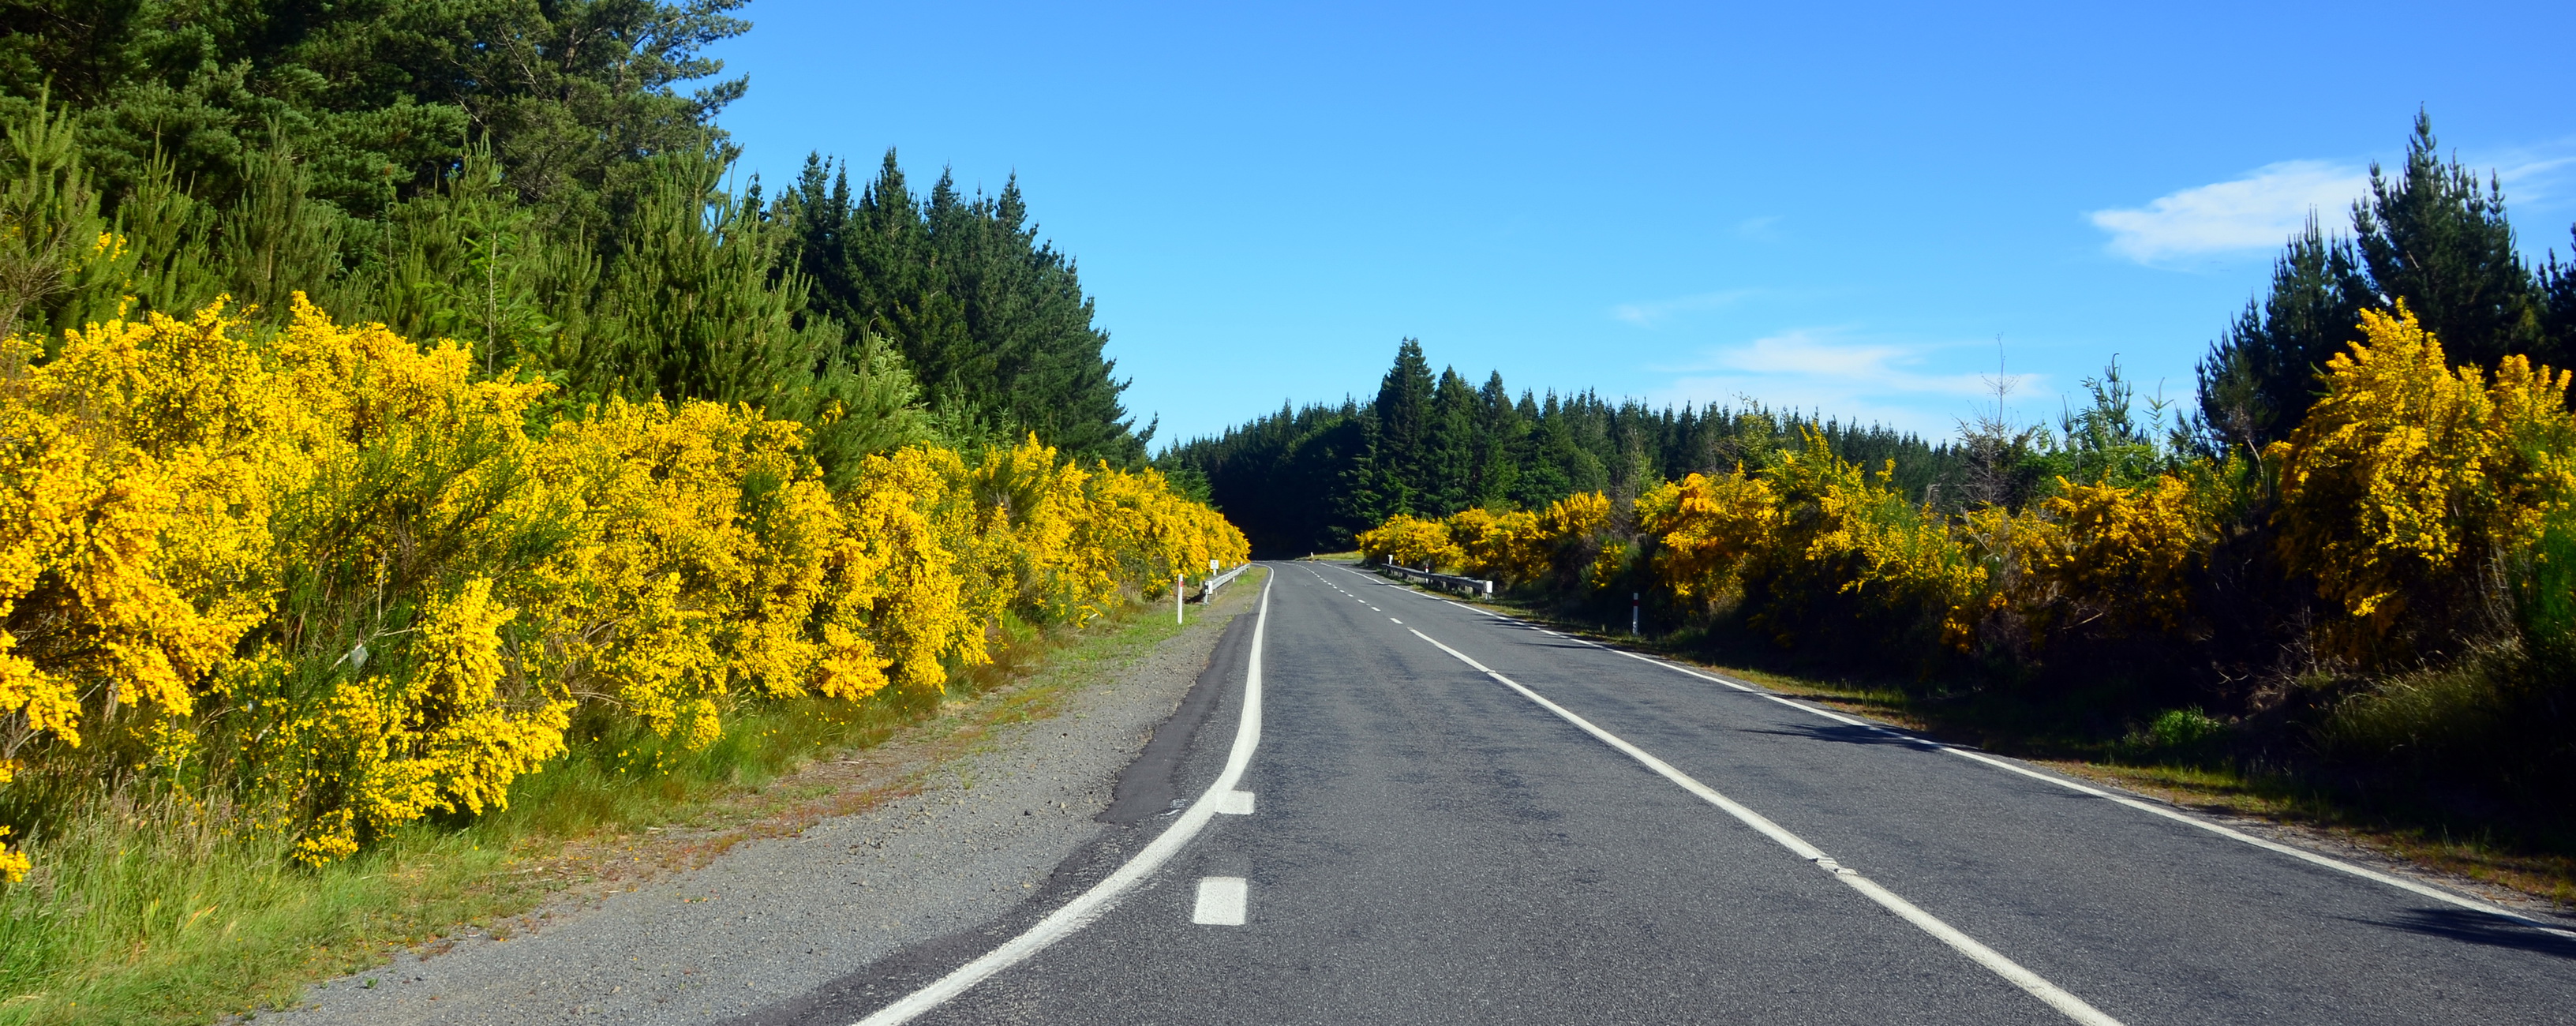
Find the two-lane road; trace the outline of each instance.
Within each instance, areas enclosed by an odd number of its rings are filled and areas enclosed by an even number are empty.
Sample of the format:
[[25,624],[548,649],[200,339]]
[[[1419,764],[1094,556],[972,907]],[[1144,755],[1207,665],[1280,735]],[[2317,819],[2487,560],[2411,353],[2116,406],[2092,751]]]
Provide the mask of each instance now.
[[1224,782],[1243,807],[1174,813],[1163,850],[1137,857],[1123,881],[1092,872],[980,939],[888,961],[761,1022],[890,1021],[889,1001],[981,955],[971,979],[897,1007],[919,1023],[1783,1022],[2166,1023],[2558,1022],[2576,1020],[2576,939],[2273,848],[1996,760],[1982,760],[1396,586],[1340,566],[1276,563],[1262,612],[1239,619],[1218,660],[1244,669],[1217,699],[1174,773],[1181,796]]

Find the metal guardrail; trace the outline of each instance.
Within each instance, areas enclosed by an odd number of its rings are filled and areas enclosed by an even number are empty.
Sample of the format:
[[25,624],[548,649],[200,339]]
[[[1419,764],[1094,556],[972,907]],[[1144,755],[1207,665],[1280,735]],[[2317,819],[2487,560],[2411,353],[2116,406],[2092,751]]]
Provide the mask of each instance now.
[[1251,563],[1245,563],[1212,578],[1205,584],[1198,601],[1203,604],[1210,602],[1219,588],[1238,577],[1251,567]]
[[1490,580],[1434,573],[1388,563],[1375,567],[1382,573],[1471,596],[1489,597],[1493,594],[1494,582]]

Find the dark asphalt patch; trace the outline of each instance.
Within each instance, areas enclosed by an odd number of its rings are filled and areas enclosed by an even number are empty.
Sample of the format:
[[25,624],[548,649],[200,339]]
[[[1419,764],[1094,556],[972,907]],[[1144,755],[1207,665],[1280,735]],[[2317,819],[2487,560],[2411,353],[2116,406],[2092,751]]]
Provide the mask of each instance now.
[[1249,639],[1256,616],[1239,616],[1227,626],[1206,666],[1172,716],[1157,728],[1143,752],[1118,778],[1110,805],[1096,819],[1107,824],[1130,825],[1171,813],[1177,799],[1184,799],[1177,779],[1180,765],[1200,727],[1217,704],[1220,695],[1244,681],[1250,652]]
[[931,983],[1024,932],[1113,873],[1164,828],[1181,784],[1179,777],[1201,727],[1230,688],[1240,688],[1246,674],[1254,615],[1246,614],[1228,624],[1208,662],[1174,713],[1156,728],[1144,751],[1119,776],[1110,806],[1095,819],[1109,827],[1099,839],[1068,856],[1026,900],[993,922],[928,940],[857,969],[802,996],[730,1020],[731,1026],[845,1026]]

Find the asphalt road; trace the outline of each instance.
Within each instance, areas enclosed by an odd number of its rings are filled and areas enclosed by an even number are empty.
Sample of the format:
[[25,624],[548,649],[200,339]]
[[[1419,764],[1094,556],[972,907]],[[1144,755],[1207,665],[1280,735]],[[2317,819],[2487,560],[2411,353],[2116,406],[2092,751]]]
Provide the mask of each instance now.
[[[990,972],[911,1018],[918,1023],[2238,1023],[2535,1023],[2576,1021],[2576,936],[2482,912],[2065,783],[2004,760],[1981,760],[1424,595],[1339,566],[1276,564],[1266,610],[1237,619],[1193,697],[1121,785],[1121,792],[1200,796],[1216,781],[1253,795],[1249,814],[1171,814],[1170,856],[1115,895],[1115,873],[1138,849],[1075,855],[1030,902],[996,922],[884,958],[746,1021],[842,1026],[875,1016],[972,962]],[[997,963],[992,952],[1035,928],[1053,941]],[[1258,705],[1245,699],[1257,655]]]

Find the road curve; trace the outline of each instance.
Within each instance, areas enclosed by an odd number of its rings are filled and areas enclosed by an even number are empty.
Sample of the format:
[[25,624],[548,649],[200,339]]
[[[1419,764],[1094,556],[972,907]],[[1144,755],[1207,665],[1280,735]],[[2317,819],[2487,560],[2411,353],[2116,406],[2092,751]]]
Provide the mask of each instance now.
[[[1981,760],[1446,601],[1334,565],[1277,564],[1258,632],[1238,622],[1217,654],[1236,686],[1202,703],[1209,718],[1168,772],[1178,795],[1202,795],[1237,755],[1246,815],[1174,816],[1175,852],[1122,893],[1101,894],[1119,859],[1097,855],[1015,916],[963,937],[882,960],[743,1022],[827,1026],[857,1023],[1558,1022],[2394,1023],[2562,1021],[2576,1005],[2576,942],[2561,923],[2515,921],[2422,886],[2369,878],[1999,760]],[[1057,912],[1086,899],[1106,910],[995,968],[990,954]],[[953,993],[897,1004],[980,957],[991,971]],[[1244,752],[1244,674],[1258,658],[1257,746]]]

